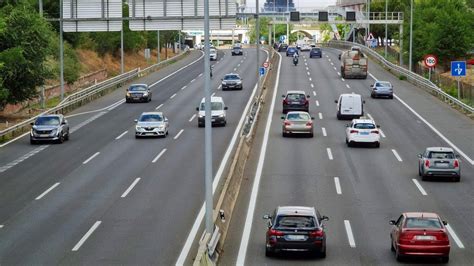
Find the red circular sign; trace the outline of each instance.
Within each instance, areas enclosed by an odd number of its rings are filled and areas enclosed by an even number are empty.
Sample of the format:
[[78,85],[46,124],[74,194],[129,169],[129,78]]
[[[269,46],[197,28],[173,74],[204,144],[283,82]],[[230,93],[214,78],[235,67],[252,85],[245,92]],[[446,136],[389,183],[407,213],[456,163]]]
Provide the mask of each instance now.
[[268,62],[264,62],[263,65],[263,67],[268,68],[269,64]]
[[438,58],[435,55],[429,54],[424,57],[424,63],[426,67],[431,68],[436,66],[438,62]]

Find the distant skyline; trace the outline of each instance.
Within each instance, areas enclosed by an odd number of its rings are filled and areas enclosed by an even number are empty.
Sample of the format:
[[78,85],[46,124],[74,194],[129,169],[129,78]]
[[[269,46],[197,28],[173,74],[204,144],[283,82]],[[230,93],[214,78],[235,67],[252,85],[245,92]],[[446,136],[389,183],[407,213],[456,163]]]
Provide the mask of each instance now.
[[[296,8],[301,7],[326,7],[330,5],[335,5],[336,1],[337,0],[293,0],[294,3]],[[247,6],[250,7],[255,7],[256,1],[254,0],[247,0]],[[266,0],[259,0],[259,4],[262,8]]]

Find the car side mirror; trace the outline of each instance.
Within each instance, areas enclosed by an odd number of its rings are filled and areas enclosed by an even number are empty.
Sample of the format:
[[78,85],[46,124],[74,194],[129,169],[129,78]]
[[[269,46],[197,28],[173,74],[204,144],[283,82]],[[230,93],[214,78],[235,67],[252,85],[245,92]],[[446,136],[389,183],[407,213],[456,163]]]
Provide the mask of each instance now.
[[271,219],[271,216],[267,214],[265,215],[263,215],[263,219],[268,219],[266,220]]
[[34,124],[34,122],[30,122],[30,125],[33,126]]
[[389,223],[391,225],[395,225],[396,223],[396,221],[394,220],[390,220]]
[[285,119],[285,116],[281,116],[281,119]]
[[311,116],[311,120],[314,120],[316,118],[312,117]]
[[370,84],[370,88],[373,88],[375,86],[371,85]]
[[166,116],[164,119],[164,122],[168,122],[168,118]]
[[417,156],[418,158],[422,158],[422,154],[418,154]]
[[367,101],[363,100],[362,103],[365,104],[366,102]]
[[336,103],[338,103],[338,100],[333,101]]
[[443,225],[448,225],[448,222],[446,221],[442,221]]
[[321,220],[324,221],[329,221],[329,217],[325,216],[322,216]]
[[283,98],[285,98],[285,95],[282,95]]
[[228,107],[226,106],[225,105],[224,110],[228,110]]
[[458,160],[459,158],[460,160],[461,156],[456,154],[455,156]]
[[134,119],[134,122],[137,123],[139,121],[136,119]]
[[199,107],[196,107],[196,111],[199,111]]
[[61,125],[66,125],[67,123],[67,121],[62,121]]
[[310,95],[307,95],[307,98],[310,98]]
[[378,128],[380,128],[380,125],[375,126]]
[[346,127],[350,127],[350,124],[345,124]]

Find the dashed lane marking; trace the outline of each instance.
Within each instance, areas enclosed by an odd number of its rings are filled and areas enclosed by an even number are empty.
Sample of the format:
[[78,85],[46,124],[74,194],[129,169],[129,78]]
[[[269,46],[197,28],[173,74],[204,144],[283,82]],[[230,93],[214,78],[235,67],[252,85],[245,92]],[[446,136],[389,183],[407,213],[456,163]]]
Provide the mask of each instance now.
[[142,178],[136,178],[134,181],[121,196],[121,198],[125,198],[136,185],[141,179]]
[[322,129],[323,136],[327,136],[327,133],[325,128],[323,126]]
[[337,194],[340,195],[342,194],[341,186],[340,184],[339,177],[334,177],[334,180]]
[[181,129],[176,135],[173,139],[175,140],[179,138],[182,133],[183,133],[184,129]]
[[165,147],[152,161],[152,163],[156,163],[156,160],[157,162],[160,158],[167,150]]
[[80,248],[84,243],[100,225],[103,222],[99,221],[96,221],[94,224],[88,231],[80,240],[73,248],[72,251],[78,251]]
[[34,199],[36,200],[40,200],[42,198],[51,191],[55,188],[61,183],[57,182],[41,194]]
[[423,187],[421,185],[418,181],[419,180],[413,179],[412,180],[421,193],[422,195],[426,196],[427,194]]
[[355,248],[356,246],[356,245],[352,231],[351,225],[349,220],[344,220],[344,223],[346,231],[348,237],[348,241],[351,248]]
[[117,140],[121,138],[126,134],[128,133],[128,130],[124,132],[115,138]]
[[83,162],[84,165],[91,161],[93,159],[101,153],[99,152],[97,152],[91,156],[86,160]]
[[331,148],[327,148],[327,152],[329,160],[333,160],[333,156],[332,153]]

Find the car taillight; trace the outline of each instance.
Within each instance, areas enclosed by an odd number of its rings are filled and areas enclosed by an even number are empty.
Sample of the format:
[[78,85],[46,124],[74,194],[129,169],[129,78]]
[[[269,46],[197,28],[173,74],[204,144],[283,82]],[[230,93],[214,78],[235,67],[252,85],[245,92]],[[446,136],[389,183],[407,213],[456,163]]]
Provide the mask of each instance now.
[[285,234],[282,232],[274,229],[270,229],[268,232],[268,235],[271,236],[282,236]]
[[456,158],[454,161],[454,167],[457,168],[459,167],[459,162]]
[[319,238],[324,236],[324,234],[323,230],[319,229],[317,229],[317,230],[309,232],[309,236],[313,238]]
[[292,123],[290,121],[286,120],[284,122],[285,127],[286,126],[290,126]]
[[371,133],[378,134],[380,133],[378,132],[380,131],[374,130],[372,131],[371,132]]
[[310,121],[306,123],[306,126],[312,126],[313,123]]
[[430,163],[429,160],[425,160],[425,167],[429,168],[430,167]]
[[306,106],[309,105],[309,101],[307,100],[305,100],[304,103]]
[[401,232],[399,236],[399,240],[402,241],[409,241],[413,239],[414,235],[414,233],[412,232]]
[[353,133],[358,133],[358,130],[350,130],[351,135]]
[[288,104],[288,100],[286,99],[284,99],[283,102],[283,104]]

